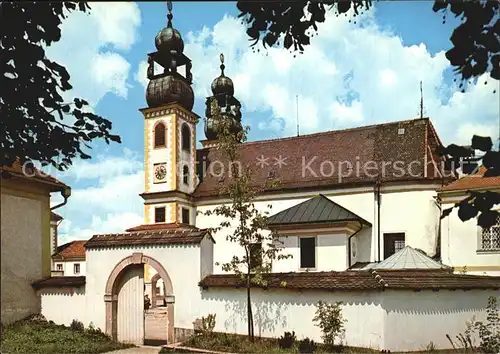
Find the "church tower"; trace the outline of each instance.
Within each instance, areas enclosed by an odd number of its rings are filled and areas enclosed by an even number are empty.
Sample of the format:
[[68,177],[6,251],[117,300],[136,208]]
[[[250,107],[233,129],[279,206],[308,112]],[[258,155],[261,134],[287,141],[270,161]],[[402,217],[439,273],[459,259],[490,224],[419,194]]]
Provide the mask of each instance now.
[[192,87],[191,60],[183,53],[184,43],[180,33],[172,26],[172,3],[168,2],[167,26],[158,33],[155,38],[156,52],[148,54],[148,65],[147,75],[149,82],[146,93],[147,108],[140,110],[145,117],[144,132],[144,159],[145,189],[141,196],[145,201],[144,218],[145,224],[163,223],[194,224],[195,211],[190,202],[190,196],[196,187],[196,125],[199,118],[192,110],[194,102],[194,95]]

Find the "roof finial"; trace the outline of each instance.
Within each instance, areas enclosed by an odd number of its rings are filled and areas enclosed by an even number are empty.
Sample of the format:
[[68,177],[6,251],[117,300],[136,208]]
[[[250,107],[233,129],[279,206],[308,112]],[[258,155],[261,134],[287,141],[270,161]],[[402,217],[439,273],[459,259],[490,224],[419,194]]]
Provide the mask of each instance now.
[[222,52],[220,55],[221,66],[220,64],[221,74],[221,76],[224,76],[224,71],[225,67],[224,62],[224,56]]
[[171,22],[173,17],[172,12],[172,1],[167,1],[167,7],[168,11],[167,18],[168,20],[167,27],[172,27],[172,23]]

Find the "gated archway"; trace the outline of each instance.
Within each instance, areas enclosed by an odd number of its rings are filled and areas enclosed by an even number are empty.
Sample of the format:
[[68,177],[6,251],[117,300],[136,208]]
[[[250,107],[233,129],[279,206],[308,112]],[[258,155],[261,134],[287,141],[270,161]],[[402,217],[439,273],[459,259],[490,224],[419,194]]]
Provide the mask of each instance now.
[[[109,276],[106,286],[104,299],[106,310],[106,333],[116,340],[118,340],[118,313],[119,309],[118,305],[118,301],[121,289],[124,289],[124,284],[133,284],[125,286],[132,287],[138,287],[137,283],[129,280],[134,274],[138,274],[138,265],[142,270],[143,275],[144,264],[147,264],[154,268],[164,282],[165,298],[167,304],[168,318],[167,339],[169,343],[174,343],[174,299],[172,283],[168,274],[162,265],[153,258],[139,253],[133,253],[132,255],[125,258],[116,265]],[[130,321],[138,326],[142,326],[141,330],[144,336],[144,322],[142,318],[142,321]],[[135,291],[140,291],[142,298],[142,307],[143,305],[143,285]],[[128,322],[128,326],[134,325]]]

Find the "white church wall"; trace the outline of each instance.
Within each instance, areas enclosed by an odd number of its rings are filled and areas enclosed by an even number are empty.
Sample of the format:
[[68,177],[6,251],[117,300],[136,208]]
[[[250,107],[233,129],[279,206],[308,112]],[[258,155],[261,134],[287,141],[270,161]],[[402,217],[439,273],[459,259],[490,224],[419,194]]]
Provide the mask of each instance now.
[[[48,321],[52,321],[57,324],[69,326],[73,320],[77,320],[83,323],[85,327],[88,327],[93,318],[87,316],[86,309],[86,300],[85,285],[77,288],[45,288],[38,291],[38,294],[41,298],[41,312]],[[104,327],[100,326],[100,327],[104,332]],[[97,325],[94,321],[93,325]]]
[[[321,343],[321,331],[312,321],[315,314],[317,302],[321,300],[327,302],[344,301],[343,314],[347,318],[345,342],[350,346],[369,347],[377,349],[382,348],[383,338],[383,328],[382,324],[384,313],[378,293],[332,293],[308,291],[266,290],[252,290],[252,302],[254,315],[255,335],[266,337],[280,337],[284,331],[295,331],[298,340],[308,337]],[[211,288],[202,292],[204,317],[211,312],[217,314],[215,331],[243,334],[247,334],[246,297],[245,290]]]
[[[448,216],[441,221],[441,254],[443,262],[456,268],[462,270],[466,267],[467,274],[490,275],[500,276],[500,251],[479,251],[480,243],[479,233],[480,233],[476,218],[463,222],[458,216],[458,210],[456,207]],[[451,207],[455,204],[447,203],[443,203],[443,210]]]
[[[179,181],[178,184],[179,190],[186,193],[191,193],[194,191],[195,177],[196,171],[194,167],[195,166],[196,150],[196,132],[193,128],[192,124],[188,123],[178,115],[177,118],[178,122],[178,126],[177,143],[179,148],[178,151],[178,162],[177,167],[178,171],[177,173]],[[182,128],[184,124],[190,129],[191,142],[189,151],[182,150]],[[183,170],[184,166],[188,166],[189,170],[189,175],[188,184],[185,184],[183,180]]]
[[[486,316],[485,309],[489,296],[499,296],[498,291],[489,290],[443,291],[423,291],[418,292],[408,291],[384,291],[383,307],[387,313],[385,323],[385,348],[394,351],[413,351],[424,350],[431,341],[439,349],[451,349],[452,347],[445,334],[449,334],[454,341],[457,335],[464,332],[466,328],[466,323],[474,318],[479,321],[484,321]],[[476,345],[478,344],[478,337],[473,338]]]
[[200,305],[200,291],[198,285],[200,279],[200,245],[181,246],[164,247],[138,246],[133,248],[105,249],[96,250],[92,249],[86,251],[87,263],[86,290],[86,308],[90,319],[95,319],[94,325],[105,329],[105,306],[104,297],[107,280],[113,269],[120,261],[136,252],[140,252],[147,256],[151,257],[163,265],[172,282],[175,299],[175,314],[175,327],[186,328],[192,328],[192,319],[198,316]]
[[[436,250],[436,242],[439,217],[439,210],[432,199],[436,194],[432,186],[426,186],[427,190],[403,191],[401,185],[398,191],[383,190],[381,209],[380,252],[383,258],[383,233],[396,232],[405,232],[406,244],[421,249],[430,255],[434,255]],[[321,193],[335,202],[360,216],[372,224],[372,227],[361,231],[355,238],[357,256],[352,259],[352,263],[376,261],[378,255],[376,217],[376,207],[373,188],[360,188],[325,191]],[[268,211],[272,215],[314,197],[317,193],[304,193],[300,194],[283,194],[278,196],[273,200],[256,201],[255,205],[261,212]],[[233,229],[227,228],[214,234],[216,242],[214,253],[214,260],[220,262],[228,262],[234,254],[242,255],[242,249],[236,244],[226,240],[226,235],[231,233]],[[202,228],[219,226],[224,217],[214,215],[207,216],[202,213],[214,208],[214,205],[198,205],[197,226]],[[296,240],[290,239],[285,244],[290,248],[293,259],[283,260],[275,269],[281,271],[297,271],[298,253],[298,245],[295,247]],[[318,262],[325,264],[325,270],[333,270],[338,265],[328,265],[323,262],[324,256],[318,254]],[[220,266],[215,266],[213,271],[217,274],[223,273]],[[267,208],[268,204],[272,204],[272,210]],[[347,256],[347,241],[344,252]],[[413,186],[407,186],[408,190]]]
[[[307,337],[322,343],[320,330],[313,321],[318,300],[332,303],[339,300],[344,303],[342,312],[346,320],[344,344],[351,346],[394,351],[413,351],[424,350],[431,341],[440,349],[450,349],[451,345],[447,339],[446,334],[454,338],[465,330],[467,322],[474,317],[478,320],[484,320],[488,296],[497,295],[494,291],[473,290],[469,291],[422,291],[418,292],[402,291],[332,293],[308,291],[266,290],[252,290],[252,300],[254,316],[255,335],[266,337],[279,337],[286,331],[295,331],[298,340]],[[243,334],[247,334],[246,305],[246,294],[244,289],[221,289],[211,288],[202,292],[203,303],[201,317],[213,312],[217,314],[215,331]]]

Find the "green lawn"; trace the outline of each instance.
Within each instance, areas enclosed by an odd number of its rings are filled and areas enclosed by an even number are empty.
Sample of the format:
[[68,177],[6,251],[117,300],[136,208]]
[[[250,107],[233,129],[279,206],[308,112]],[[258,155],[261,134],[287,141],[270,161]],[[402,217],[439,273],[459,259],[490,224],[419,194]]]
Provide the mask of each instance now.
[[[281,349],[278,344],[278,340],[270,338],[255,338],[253,342],[245,336],[223,333],[212,333],[212,334],[193,336],[182,344],[182,346],[194,348],[211,350],[215,351],[237,353],[299,353],[298,344],[298,340],[293,347],[289,349]],[[323,345],[318,343],[315,353],[330,353],[334,352],[349,353],[374,353],[378,351],[364,348],[357,348],[343,347],[327,348]]]
[[133,346],[119,343],[113,341],[99,330],[78,328],[78,329],[46,323],[34,323],[21,322],[4,327],[2,331],[1,353],[48,353],[52,354],[71,353],[101,353],[109,351],[131,347]]

